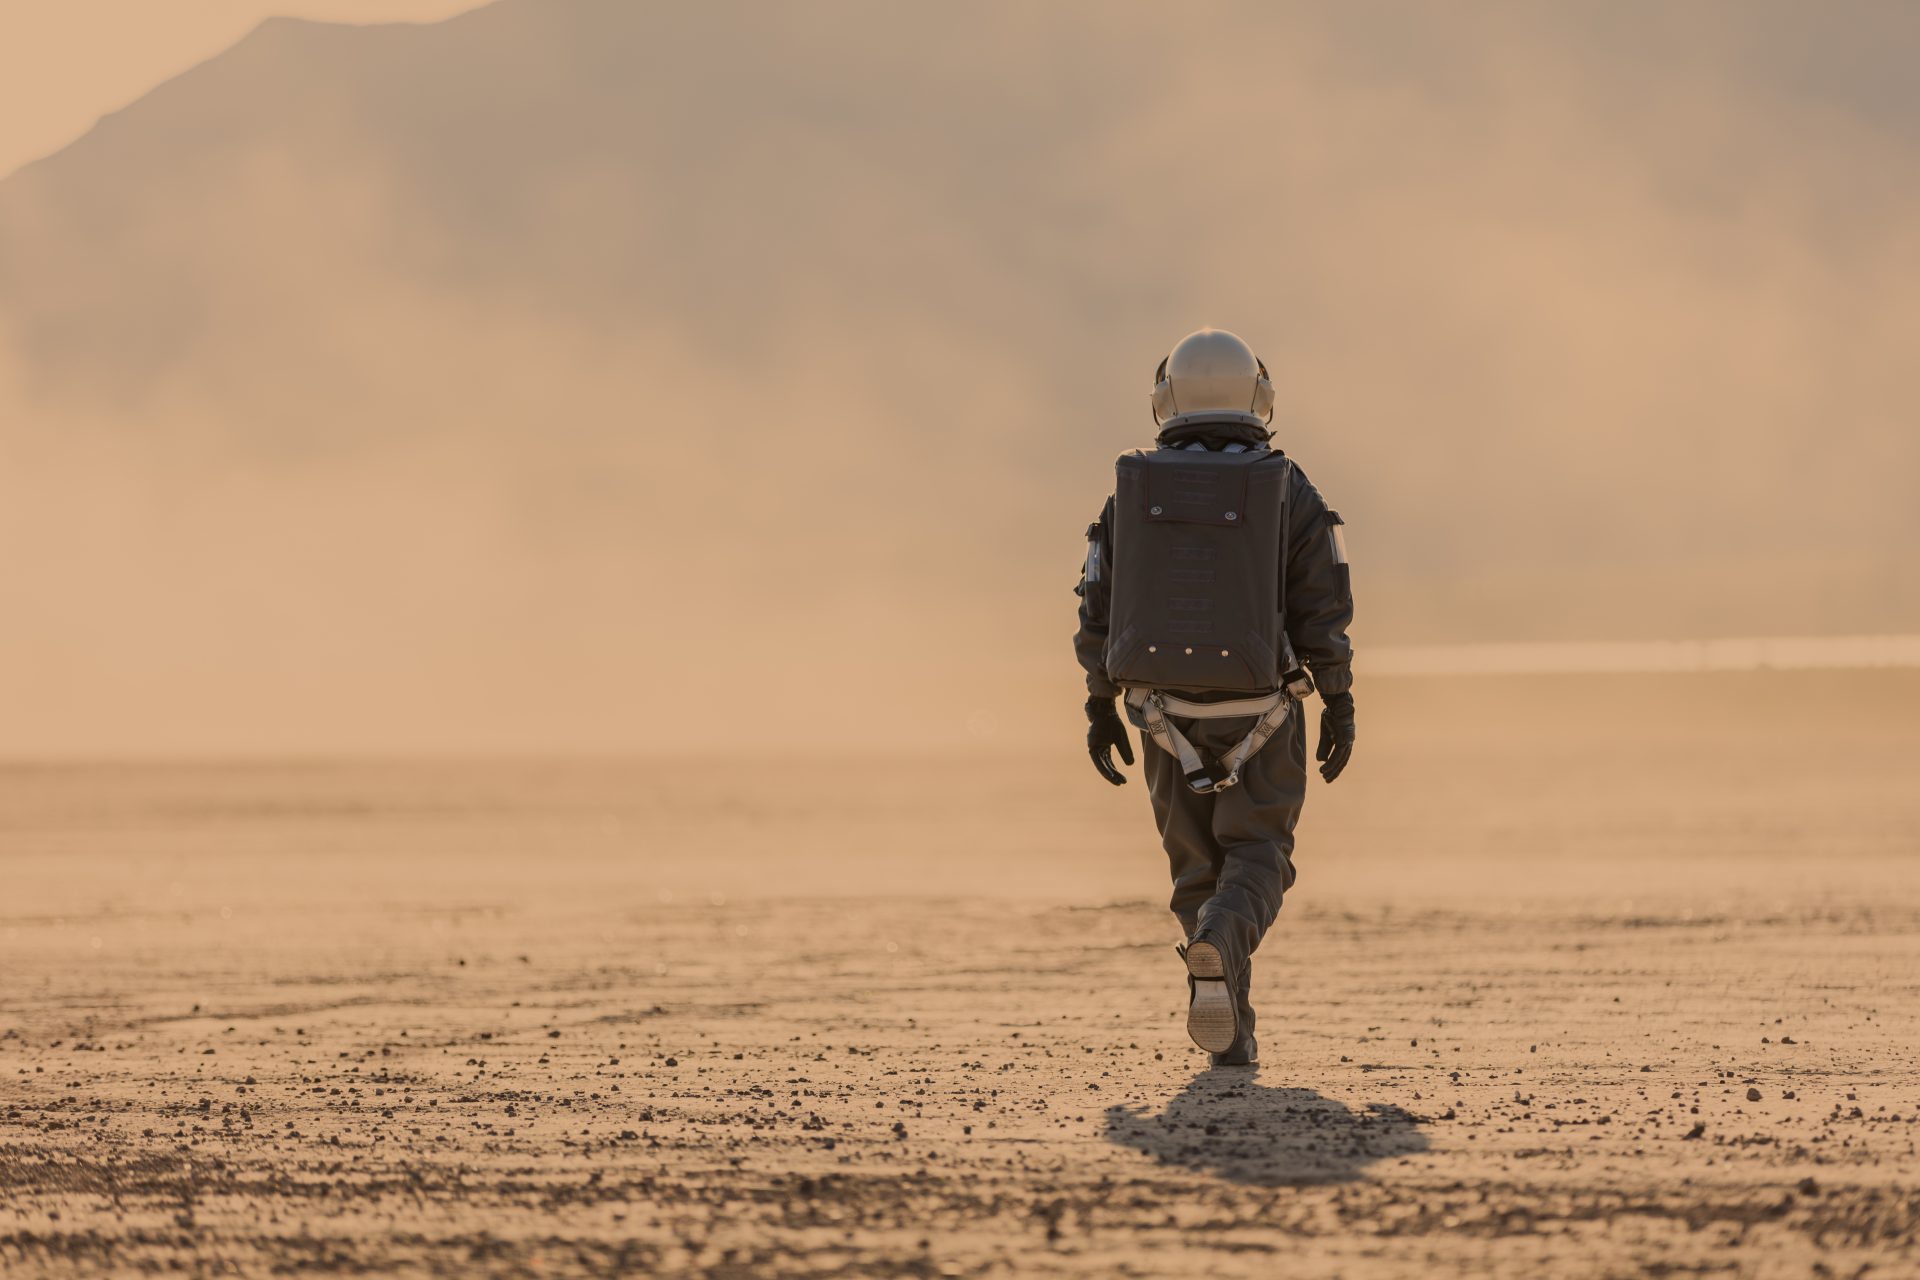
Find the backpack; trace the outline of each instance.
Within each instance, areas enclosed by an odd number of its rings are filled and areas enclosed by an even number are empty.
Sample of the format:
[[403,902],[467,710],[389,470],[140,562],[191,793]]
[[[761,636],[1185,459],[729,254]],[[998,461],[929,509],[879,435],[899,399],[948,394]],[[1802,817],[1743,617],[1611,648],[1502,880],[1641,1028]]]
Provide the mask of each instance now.
[[1111,599],[1105,664],[1108,677],[1124,688],[1208,692],[1269,693],[1281,689],[1283,669],[1293,665],[1282,618],[1283,530],[1292,463],[1277,451],[1218,452],[1178,449],[1131,450],[1117,459],[1112,531]]

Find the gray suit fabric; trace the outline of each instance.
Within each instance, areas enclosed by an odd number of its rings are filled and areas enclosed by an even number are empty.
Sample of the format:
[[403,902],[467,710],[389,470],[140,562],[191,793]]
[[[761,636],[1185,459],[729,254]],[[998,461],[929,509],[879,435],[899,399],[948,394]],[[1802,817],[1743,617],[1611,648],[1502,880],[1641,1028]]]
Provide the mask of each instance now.
[[[1297,705],[1276,736],[1242,768],[1240,785],[1215,794],[1197,794],[1188,788],[1177,760],[1142,736],[1141,753],[1152,805],[1168,862],[1173,888],[1169,906],[1189,938],[1204,930],[1223,948],[1239,1003],[1241,1034],[1251,1034],[1254,1016],[1247,995],[1251,974],[1250,958],[1273,923],[1296,874],[1292,858],[1295,826],[1303,806],[1307,784],[1304,709]],[[1252,718],[1175,721],[1204,756],[1215,757],[1229,749],[1252,728]]]

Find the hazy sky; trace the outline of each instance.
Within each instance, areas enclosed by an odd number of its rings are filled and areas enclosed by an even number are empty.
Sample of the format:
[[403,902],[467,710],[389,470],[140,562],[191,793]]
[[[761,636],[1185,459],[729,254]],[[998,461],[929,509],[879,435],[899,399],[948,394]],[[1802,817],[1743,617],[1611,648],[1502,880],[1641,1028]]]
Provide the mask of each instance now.
[[154,85],[227,48],[264,18],[279,15],[347,22],[432,21],[479,5],[483,0],[0,0],[0,177],[72,141],[101,116],[127,105]]

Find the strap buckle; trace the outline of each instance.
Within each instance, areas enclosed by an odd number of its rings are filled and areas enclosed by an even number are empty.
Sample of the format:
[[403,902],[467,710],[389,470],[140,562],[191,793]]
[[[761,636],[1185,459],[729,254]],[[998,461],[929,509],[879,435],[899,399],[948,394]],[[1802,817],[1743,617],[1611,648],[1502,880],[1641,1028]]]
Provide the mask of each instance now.
[[1199,794],[1215,794],[1237,785],[1239,781],[1238,768],[1228,769],[1219,762],[1206,762],[1202,760],[1198,769],[1185,773],[1185,779],[1190,789]]

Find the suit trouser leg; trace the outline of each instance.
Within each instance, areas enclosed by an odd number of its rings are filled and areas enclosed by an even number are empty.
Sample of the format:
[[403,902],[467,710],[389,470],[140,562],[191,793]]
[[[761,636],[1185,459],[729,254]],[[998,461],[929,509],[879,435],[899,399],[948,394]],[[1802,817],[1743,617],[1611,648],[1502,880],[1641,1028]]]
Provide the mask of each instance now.
[[[1242,767],[1240,784],[1216,794],[1196,794],[1187,787],[1176,759],[1143,737],[1145,774],[1174,884],[1170,907],[1190,937],[1203,929],[1220,942],[1236,981],[1244,1027],[1251,1030],[1252,1012],[1247,1000],[1251,957],[1272,924],[1295,877],[1293,861],[1294,828],[1304,802],[1306,786],[1304,715],[1297,706],[1279,732]],[[1181,731],[1204,757],[1215,760],[1236,745],[1254,725],[1250,717],[1218,720],[1176,720]]]

